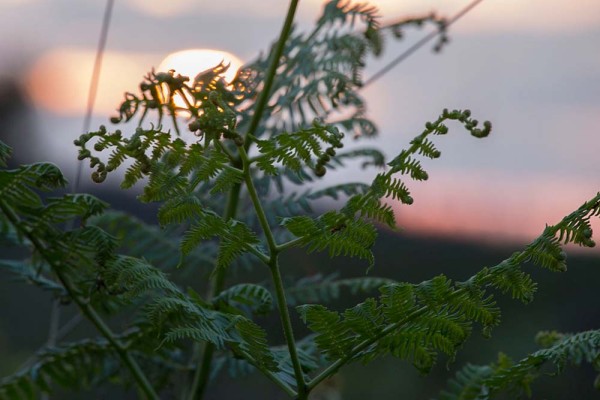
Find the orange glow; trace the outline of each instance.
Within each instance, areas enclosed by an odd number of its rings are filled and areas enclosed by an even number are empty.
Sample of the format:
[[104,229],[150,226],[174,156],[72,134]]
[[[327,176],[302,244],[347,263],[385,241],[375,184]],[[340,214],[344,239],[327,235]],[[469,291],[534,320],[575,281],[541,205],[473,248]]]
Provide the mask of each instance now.
[[[190,77],[191,81],[199,73],[215,66],[222,62],[230,65],[225,75],[225,80],[229,82],[233,80],[237,72],[243,63],[238,57],[228,52],[208,49],[188,49],[169,54],[158,66],[157,71],[167,71],[173,69],[178,74]],[[174,97],[176,106],[185,107],[185,102],[178,95]]]
[[[526,243],[540,235],[546,224],[553,225],[577,208],[585,201],[596,194],[593,182],[584,180],[578,181],[571,178],[552,178],[522,174],[517,179],[512,175],[498,171],[488,171],[484,173],[452,172],[434,171],[427,183],[410,182],[409,187],[415,201],[413,205],[407,206],[396,202],[388,201],[394,208],[399,226],[408,233],[442,235],[457,238],[475,239],[499,242],[510,240]],[[595,231],[600,231],[600,221],[594,217],[591,221]]]
[[173,69],[179,74],[190,77],[192,79],[200,72],[204,71],[217,65],[221,62],[225,64],[231,64],[228,70],[225,74],[225,79],[229,81],[233,80],[238,70],[242,65],[242,61],[234,55],[228,52],[208,49],[188,49],[169,54],[158,66],[157,71],[166,71]]
[[[70,48],[60,48],[45,54],[38,59],[26,75],[26,89],[35,106],[62,115],[80,115],[85,112],[90,82],[95,56],[95,51],[86,49]],[[125,91],[135,90],[142,77],[148,70],[153,61],[153,57],[147,54],[114,52],[110,51],[104,54],[101,76],[94,110],[96,114],[107,115],[113,114],[121,102]]]
[[[87,98],[95,55],[95,50],[78,48],[60,48],[42,55],[27,72],[25,84],[30,98],[36,107],[61,115],[74,116],[83,114],[87,106]],[[113,115],[123,99],[123,93],[127,91],[135,91],[143,77],[160,59],[156,54],[107,51],[104,55],[100,80],[94,110],[95,114],[107,116]],[[240,59],[230,53],[213,50],[186,50],[168,55],[160,64],[158,70],[174,69],[179,73],[193,78],[197,73],[212,67],[223,61],[231,64],[225,79],[232,80],[242,63]],[[183,101],[176,102],[183,107]]]

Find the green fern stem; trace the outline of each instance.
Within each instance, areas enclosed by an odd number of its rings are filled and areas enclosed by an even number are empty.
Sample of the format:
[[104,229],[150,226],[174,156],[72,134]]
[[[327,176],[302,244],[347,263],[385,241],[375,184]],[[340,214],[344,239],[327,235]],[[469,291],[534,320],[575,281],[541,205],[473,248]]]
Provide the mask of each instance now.
[[[313,389],[324,380],[335,374],[342,367],[354,359],[354,357],[389,334],[390,334],[407,324],[422,316],[430,310],[430,306],[422,306],[422,307],[408,314],[405,318],[390,325],[383,329],[376,335],[363,341],[354,347],[347,355],[336,360],[320,373],[308,382],[307,385],[309,391]],[[450,302],[453,298],[458,297],[468,290],[466,289],[459,289],[448,296],[447,301]]]
[[[200,350],[201,358],[200,362],[195,371],[194,377],[190,388],[188,400],[202,399],[208,383],[213,358],[215,350],[215,345],[211,343],[205,342]],[[241,184],[235,184],[230,191],[227,204],[223,216],[226,221],[236,216],[239,200],[241,188]],[[210,299],[222,292],[225,286],[225,276],[227,271],[224,267],[217,270],[215,278],[210,288],[207,298]]]
[[[430,310],[430,306],[424,306],[412,312],[403,319],[392,324],[381,330],[377,335],[365,340],[357,345],[349,352],[347,356],[338,359],[331,364],[314,378],[310,380],[307,384],[309,391],[313,389],[324,380],[335,374],[342,367],[351,361],[354,357],[367,348],[403,326],[422,316]],[[459,296],[468,290],[462,287],[449,295],[447,299],[448,304],[454,298]],[[508,259],[523,262],[527,257],[524,251]],[[482,287],[491,280],[491,275],[482,280]],[[503,264],[502,262],[498,267]]]
[[130,371],[139,388],[145,395],[147,399],[157,400],[160,398],[155,391],[139,365],[130,354],[126,345],[122,344],[101,317],[88,302],[81,298],[74,287],[61,269],[60,265],[52,261],[51,257],[47,257],[45,247],[41,241],[26,230],[22,228],[19,218],[9,206],[0,200],[0,208],[15,228],[19,232],[30,241],[43,258],[47,261],[73,301],[77,304],[84,316],[91,322],[104,338],[108,341],[118,354],[124,364]]
[[268,221],[252,179],[250,167],[251,166],[249,158],[243,146],[239,146],[239,150],[241,159],[243,163],[244,178],[248,192],[267,240],[270,253],[268,265],[271,271],[273,281],[275,288],[279,311],[285,338],[289,349],[291,361],[293,366],[298,389],[298,399],[302,399],[307,398],[306,384],[304,378],[297,351],[287,302],[285,296],[284,288],[278,262],[278,247]]
[[252,356],[246,352],[242,352],[245,359],[262,373],[269,379],[277,385],[288,394],[291,398],[296,398],[297,394],[298,394],[288,383],[281,379],[274,373],[268,369],[264,367],[261,363],[256,362]]
[[[401,171],[403,166],[407,164],[407,160],[413,155],[419,152],[422,144],[430,135],[447,135],[448,129],[444,122],[449,120],[460,121],[465,127],[474,137],[481,138],[488,136],[491,130],[491,122],[485,121],[482,129],[476,127],[478,122],[470,118],[471,114],[471,110],[466,110],[462,111],[458,110],[449,111],[445,109],[435,122],[427,122],[422,133],[413,139],[409,148],[401,152],[400,155],[388,164],[391,168],[383,175],[384,180]],[[372,197],[381,197],[371,188],[355,206],[358,209],[362,208]],[[440,156],[439,151],[437,154],[429,157],[436,158]],[[427,174],[420,179],[427,179]],[[412,198],[410,202],[405,204],[412,204]]]
[[[258,99],[248,131],[250,135],[254,134],[262,118],[276,74],[277,68],[285,47],[285,44],[291,32],[294,18],[299,0],[291,0],[287,13],[279,38],[277,46],[271,57],[269,68],[266,74],[264,86]],[[190,400],[203,398],[203,396],[208,380],[215,348],[213,344],[205,344],[200,365],[196,372],[190,393]],[[225,219],[234,218],[237,212],[237,206],[239,202],[241,184],[235,184],[230,193],[227,208],[225,212]],[[212,287],[212,296],[216,295],[222,291],[224,287],[225,269],[218,271]],[[241,149],[248,150],[252,142],[247,138]],[[299,368],[299,361],[296,353],[295,360]],[[285,309],[287,312],[287,304]]]
[[289,248],[294,247],[297,245],[302,243],[304,239],[303,237],[299,237],[299,238],[292,239],[289,241],[281,244],[277,246],[277,252],[281,252]]
[[271,259],[275,257],[277,253],[277,245],[266,215],[253,182],[251,174],[251,165],[246,151],[242,145],[239,148],[240,155],[243,165],[244,180],[250,197],[258,217],[260,225],[264,232],[270,252]]
[[304,376],[297,352],[291,320],[288,308],[288,304],[285,297],[285,292],[278,262],[278,255],[273,255],[269,266],[271,271],[273,281],[275,288],[280,317],[291,360],[294,370],[298,391],[296,399],[300,400],[307,399],[310,389],[304,380]]
[[[536,245],[548,237],[554,237],[573,222],[580,220],[583,214],[587,214],[598,208],[600,201],[600,193],[585,203],[572,213],[555,225],[547,226],[541,235],[528,245],[524,251],[514,253],[512,256],[490,269],[490,274],[479,278],[477,283],[482,289],[493,283],[492,270],[504,268],[507,265],[520,265],[530,260],[532,255],[530,250],[535,248]],[[377,335],[365,340],[354,347],[347,355],[336,360],[306,384],[309,392],[324,380],[336,373],[341,367],[348,363],[361,352],[396,330],[418,318],[429,311],[429,306],[424,306],[407,315],[405,318],[390,325],[383,329]],[[466,286],[458,289],[448,296],[447,302],[450,303],[453,298],[459,297],[469,290]]]
[[[343,366],[351,361],[356,355],[362,351],[396,330],[402,326],[412,321],[425,313],[429,310],[429,306],[424,306],[411,313],[402,320],[388,326],[376,335],[369,339],[365,340],[354,347],[347,356],[340,358],[335,361],[315,377],[308,382],[307,385],[309,391],[315,388],[319,383],[333,375]],[[458,294],[457,290],[454,294]]]
[[[255,135],[257,129],[261,121],[264,111],[269,99],[270,94],[276,75],[277,68],[280,60],[285,48],[285,44],[291,32],[293,26],[293,22],[299,0],[291,0],[283,26],[275,50],[272,52],[269,67],[266,74],[264,85],[257,101],[253,116],[248,129],[248,134]],[[247,137],[244,146],[245,150],[249,150],[250,142]]]

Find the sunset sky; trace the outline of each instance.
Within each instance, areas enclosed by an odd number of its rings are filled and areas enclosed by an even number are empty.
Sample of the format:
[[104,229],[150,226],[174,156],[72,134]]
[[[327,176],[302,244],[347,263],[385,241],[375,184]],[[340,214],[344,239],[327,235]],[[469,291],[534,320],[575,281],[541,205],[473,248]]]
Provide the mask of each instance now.
[[[380,138],[365,144],[382,148],[391,159],[421,130],[425,122],[436,118],[443,108],[470,108],[478,120],[491,120],[495,129],[489,139],[475,140],[454,124],[448,136],[436,138],[443,157],[424,163],[431,178],[427,183],[411,183],[415,205],[398,207],[398,221],[408,232],[431,233],[530,240],[541,232],[546,223],[554,223],[600,190],[600,0],[486,0],[450,29],[451,42],[439,56],[426,47],[363,91],[369,103],[369,113],[381,130]],[[53,161],[72,174],[76,164],[76,149],[70,144],[80,133],[94,55],[105,2],[64,0],[0,0],[0,76],[16,76],[27,88],[29,97],[36,110],[38,133],[24,140],[41,143],[36,157]],[[125,90],[135,90],[143,75],[173,52],[189,49],[209,49],[229,52],[243,62],[250,61],[277,36],[287,7],[287,1],[117,0],[110,30],[93,126],[107,122]],[[382,0],[370,2],[380,7],[384,22],[404,16],[437,10],[443,15],[452,16],[469,1],[447,0]],[[373,61],[367,70],[366,79],[427,32],[414,30],[401,42],[387,42],[385,57]],[[319,14],[322,0],[302,0],[297,19],[299,27],[309,27]],[[368,181],[376,171],[352,171],[338,178]]]

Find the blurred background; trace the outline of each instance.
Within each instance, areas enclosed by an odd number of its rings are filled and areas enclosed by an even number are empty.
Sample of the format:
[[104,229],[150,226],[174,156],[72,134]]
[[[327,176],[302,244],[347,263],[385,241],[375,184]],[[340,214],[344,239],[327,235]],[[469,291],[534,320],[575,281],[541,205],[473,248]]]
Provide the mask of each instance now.
[[[436,55],[427,45],[364,90],[371,116],[380,127],[380,136],[368,145],[379,146],[391,159],[422,129],[424,122],[435,119],[443,108],[470,108],[477,119],[493,121],[493,135],[478,142],[457,126],[436,141],[443,157],[424,165],[431,177],[427,183],[410,183],[415,204],[397,209],[401,234],[385,233],[377,248],[375,274],[415,282],[442,272],[458,280],[484,266],[496,264],[540,234],[546,223],[553,224],[600,190],[600,39],[600,3],[596,0],[485,0],[449,29],[451,43]],[[53,161],[74,178],[78,160],[72,142],[81,132],[105,1],[81,2],[70,0],[0,0],[0,139],[14,147],[14,162]],[[91,127],[107,124],[126,91],[136,91],[142,76],[153,67],[174,68],[192,75],[226,58],[235,67],[252,60],[277,37],[288,2],[271,0],[250,3],[238,0],[120,0],[115,3]],[[490,362],[500,350],[518,359],[534,348],[533,337],[540,328],[567,331],[598,328],[599,303],[596,289],[600,280],[600,251],[573,249],[567,275],[538,274],[541,295],[528,307],[508,302],[503,324],[489,342],[475,337],[451,368],[455,369],[467,360],[475,363]],[[46,338],[50,299],[33,289],[9,282],[9,276],[0,273],[0,377],[14,371]],[[435,395],[451,373],[442,361],[431,377],[422,378],[399,360],[386,360],[364,367],[347,367],[336,384],[345,399],[427,398]],[[456,0],[372,0],[380,9],[384,22],[432,11],[450,17],[469,2]],[[549,380],[540,386],[540,398],[590,398],[593,369],[569,371],[558,383]],[[91,182],[86,166],[79,191],[93,191],[122,209],[131,208],[136,192],[117,193],[118,178],[99,187]],[[384,57],[369,62],[366,79],[427,33],[427,29],[409,31],[404,41],[388,41]],[[296,23],[300,29],[310,27],[320,13],[322,0],[305,0],[300,6]],[[365,272],[361,265],[333,262],[318,257],[303,262],[325,265],[324,273],[338,269],[355,276]],[[249,382],[216,383],[210,398],[247,398],[248,392],[231,392]],[[370,182],[373,172],[350,169],[334,176],[341,181],[346,176]],[[193,50],[177,57],[178,51]]]

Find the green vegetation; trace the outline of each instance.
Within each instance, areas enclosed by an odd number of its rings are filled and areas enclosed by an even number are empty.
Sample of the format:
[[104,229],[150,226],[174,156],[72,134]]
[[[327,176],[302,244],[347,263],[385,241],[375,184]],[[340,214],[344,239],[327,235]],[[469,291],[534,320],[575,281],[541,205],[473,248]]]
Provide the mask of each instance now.
[[[396,228],[394,213],[384,198],[413,203],[407,181],[429,179],[420,159],[441,157],[434,138],[449,132],[448,122],[460,125],[475,138],[484,138],[492,131],[490,122],[478,123],[468,110],[444,110],[390,162],[375,148],[343,151],[349,133],[358,136],[375,136],[377,129],[365,114],[366,105],[359,93],[365,58],[381,53],[387,36],[399,36],[404,25],[431,21],[444,28],[436,17],[408,19],[391,26],[380,27],[374,7],[331,0],[311,33],[300,33],[291,28],[297,1],[292,1],[279,39],[268,55],[242,68],[230,85],[222,77],[228,66],[222,64],[191,79],[173,71],[148,73],[137,94],[128,93],[113,124],[138,120],[138,127],[131,135],[101,127],[76,139],[80,160],[89,160],[96,183],[127,163],[122,188],[144,185],[140,201],[158,203],[159,230],[127,214],[109,211],[105,202],[84,193],[42,198],[39,192],[59,189],[68,184],[59,169],[50,163],[38,163],[0,171],[0,226],[3,240],[31,251],[24,259],[0,261],[0,266],[51,293],[65,303],[74,303],[100,336],[42,350],[26,368],[0,381],[0,399],[36,398],[40,392],[51,393],[57,386],[72,389],[113,384],[135,386],[141,398],[203,398],[212,372],[226,364],[232,374],[251,370],[263,374],[292,398],[307,399],[314,389],[351,362],[367,363],[387,354],[412,363],[421,373],[428,373],[443,352],[451,361],[475,328],[488,338],[501,320],[495,294],[501,293],[528,304],[538,287],[523,267],[526,262],[556,273],[566,271],[564,243],[594,247],[590,218],[600,216],[600,193],[555,225],[549,225],[536,240],[497,265],[483,268],[465,281],[456,282],[443,275],[416,284],[369,276],[347,279],[324,277],[308,281],[288,276],[280,256],[293,248],[361,259],[367,271],[377,270],[372,248],[377,238],[377,223]],[[450,399],[485,399],[503,391],[525,394],[545,363],[554,363],[560,371],[567,362],[599,364],[600,331],[590,331],[571,335],[541,333],[539,339],[542,349],[515,363],[504,356],[490,366],[466,366],[440,397]],[[357,160],[367,167],[381,168],[370,184],[352,182],[290,195],[284,189],[328,178],[327,171]],[[261,268],[269,273],[272,281],[229,285],[227,278],[241,268]],[[341,312],[326,305],[344,288],[357,295],[378,293]],[[278,312],[285,343],[274,343],[256,317]],[[342,207],[317,215],[312,204],[325,197],[344,198]],[[171,279],[182,272],[189,279],[210,280],[205,292],[183,287]],[[12,150],[0,143],[0,163],[5,166]],[[311,334],[299,338],[297,319],[302,320]],[[106,322],[125,316],[126,326]],[[174,133],[162,128],[165,118],[173,125]],[[174,97],[184,98],[186,108],[177,107]],[[179,126],[183,118],[188,118],[187,130]],[[333,112],[345,118],[331,122]],[[159,117],[152,125],[145,119]]]

